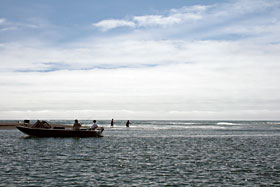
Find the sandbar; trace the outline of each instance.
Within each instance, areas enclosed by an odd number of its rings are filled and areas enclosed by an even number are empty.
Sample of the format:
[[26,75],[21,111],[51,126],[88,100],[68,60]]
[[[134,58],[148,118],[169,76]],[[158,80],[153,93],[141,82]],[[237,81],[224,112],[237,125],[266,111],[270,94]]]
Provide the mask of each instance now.
[[[11,122],[0,122],[0,130],[9,130],[16,129],[16,126],[23,125],[23,123]],[[73,126],[70,125],[58,124],[49,124],[53,127],[54,126],[64,127],[68,128],[67,127],[69,128]],[[25,125],[30,127],[34,124],[27,124],[29,125]]]

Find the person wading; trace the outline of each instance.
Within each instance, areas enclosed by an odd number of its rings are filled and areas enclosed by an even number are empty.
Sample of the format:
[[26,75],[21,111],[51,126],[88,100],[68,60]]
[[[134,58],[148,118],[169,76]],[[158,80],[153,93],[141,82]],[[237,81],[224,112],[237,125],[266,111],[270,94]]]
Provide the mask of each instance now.
[[130,123],[129,119],[126,123],[126,127],[129,127]]

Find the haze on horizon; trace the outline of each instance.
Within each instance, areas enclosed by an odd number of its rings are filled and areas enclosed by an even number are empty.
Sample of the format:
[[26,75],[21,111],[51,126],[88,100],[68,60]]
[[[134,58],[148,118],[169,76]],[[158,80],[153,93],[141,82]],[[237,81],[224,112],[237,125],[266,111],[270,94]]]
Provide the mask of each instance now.
[[123,0],[115,1],[111,0],[97,1],[86,0],[81,3],[77,1],[33,0],[28,1],[12,0],[1,0],[0,8],[0,119],[112,119],[136,119],[181,120],[209,120],[213,119],[236,120],[279,120],[280,112],[280,33],[280,0],[210,0],[206,1],[198,0],[158,0],[150,1],[146,0],[136,1]]

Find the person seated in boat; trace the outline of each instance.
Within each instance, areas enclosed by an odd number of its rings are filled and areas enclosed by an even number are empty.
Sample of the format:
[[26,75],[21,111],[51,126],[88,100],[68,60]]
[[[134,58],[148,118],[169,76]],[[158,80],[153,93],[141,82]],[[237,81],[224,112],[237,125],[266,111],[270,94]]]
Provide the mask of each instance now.
[[80,130],[81,125],[76,118],[74,124],[72,128],[74,129],[72,130],[78,130],[76,131]]
[[93,124],[90,129],[91,130],[97,130],[101,131],[101,134],[103,132],[104,128],[105,127],[99,127],[97,124],[96,120],[93,120]]
[[98,128],[98,126],[96,120],[93,120],[93,123],[90,129],[90,130],[94,130]]

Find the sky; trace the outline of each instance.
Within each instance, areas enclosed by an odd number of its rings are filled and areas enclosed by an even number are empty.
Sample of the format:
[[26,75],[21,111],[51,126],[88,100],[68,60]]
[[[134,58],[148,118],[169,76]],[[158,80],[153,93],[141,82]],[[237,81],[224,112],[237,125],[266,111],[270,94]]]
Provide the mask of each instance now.
[[67,0],[0,0],[0,119],[20,120],[25,119],[89,119],[172,120],[280,120],[280,0],[275,0],[133,0],[85,0],[81,1]]

